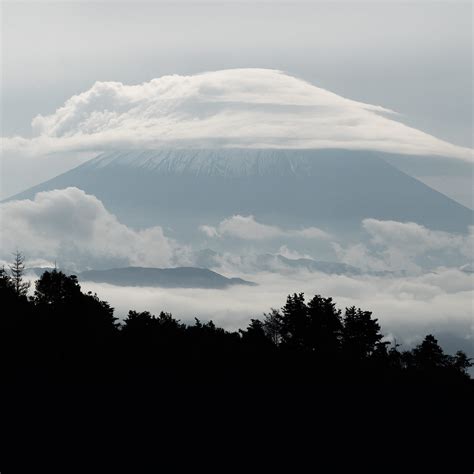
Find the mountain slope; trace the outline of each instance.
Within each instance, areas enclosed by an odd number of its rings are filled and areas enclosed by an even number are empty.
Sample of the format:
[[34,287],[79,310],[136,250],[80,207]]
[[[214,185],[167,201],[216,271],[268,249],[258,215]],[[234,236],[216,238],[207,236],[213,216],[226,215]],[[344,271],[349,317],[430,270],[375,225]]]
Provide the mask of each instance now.
[[254,215],[259,221],[270,224],[293,227],[312,226],[349,231],[359,229],[361,219],[369,218],[413,221],[433,229],[462,232],[472,223],[473,212],[385,162],[383,153],[363,151],[335,150],[233,149],[163,149],[142,151],[117,151],[104,153],[80,166],[15,196],[16,199],[32,198],[36,192],[73,186],[95,195],[126,224],[137,226],[159,225],[174,230],[176,236],[191,236],[200,224],[213,224],[234,214]]

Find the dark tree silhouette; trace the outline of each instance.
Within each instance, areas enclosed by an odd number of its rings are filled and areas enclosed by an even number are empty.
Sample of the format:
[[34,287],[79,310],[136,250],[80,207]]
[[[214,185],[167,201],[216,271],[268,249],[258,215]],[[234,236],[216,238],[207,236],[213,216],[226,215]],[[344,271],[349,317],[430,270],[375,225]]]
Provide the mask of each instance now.
[[34,296],[36,303],[40,305],[51,305],[53,306],[64,303],[72,302],[77,300],[81,294],[81,289],[76,276],[72,275],[69,276],[60,271],[59,272],[56,268],[51,271],[44,272],[40,279],[36,281]]
[[458,350],[453,358],[452,357],[451,363],[455,370],[463,374],[468,378],[468,369],[473,366],[472,359],[468,357],[464,351]]
[[264,323],[262,321],[255,319],[251,319],[249,324],[246,330],[239,329],[239,333],[240,333],[242,337],[242,341],[246,343],[259,346],[260,345],[271,344],[272,342],[265,329]]
[[5,293],[7,292],[16,293],[14,284],[11,277],[9,275],[3,266],[0,270],[0,291],[2,295],[2,297],[5,297]]
[[376,319],[372,319],[372,313],[368,311],[363,311],[352,306],[346,309],[343,321],[344,328],[343,333],[343,341],[344,349],[350,357],[358,360],[362,360],[372,355],[379,344],[383,336],[380,332],[380,326]]
[[343,328],[341,317],[341,311],[337,309],[332,298],[324,298],[319,295],[315,295],[308,304],[308,312],[310,320],[310,325],[308,334],[309,342],[309,347],[320,355],[324,355],[328,357],[334,356],[341,348]]
[[306,340],[309,320],[308,319],[308,309],[305,303],[304,295],[303,293],[295,294],[287,296],[286,304],[282,307],[280,321],[280,328],[281,344],[287,348],[302,348],[306,347]]
[[421,344],[417,345],[413,350],[411,354],[412,356],[412,361],[416,368],[428,370],[433,370],[443,368],[449,365],[450,360],[439,345],[437,340],[433,335],[429,334],[424,339]]
[[271,309],[270,313],[264,313],[264,317],[263,328],[266,335],[271,341],[276,347],[281,343],[282,337],[282,317],[279,311],[275,309]]
[[13,263],[9,266],[11,274],[11,279],[16,293],[19,297],[27,295],[28,290],[30,286],[30,282],[24,280],[25,267],[24,262],[24,257],[18,250],[14,255],[14,259]]
[[16,260],[17,273],[10,275],[4,268],[0,268],[0,299],[2,306],[0,321],[0,381],[33,380],[37,383],[93,383],[112,382],[134,387],[138,384],[210,383],[237,384],[304,384],[310,386],[335,382],[392,384],[438,385],[473,388],[468,372],[472,361],[460,350],[454,355],[445,354],[433,335],[429,335],[414,349],[400,352],[397,345],[383,342],[379,324],[370,311],[348,306],[343,316],[332,299],[316,295],[306,303],[303,293],[290,294],[281,310],[273,309],[261,319],[252,319],[246,328],[234,333],[218,327],[211,321],[204,322],[196,319],[194,325],[184,324],[165,311],[156,316],[148,312],[130,311],[120,325],[112,307],[95,294],[83,292],[76,276],[55,269],[44,273],[36,282],[34,296],[27,299],[23,291],[23,260],[19,253]]

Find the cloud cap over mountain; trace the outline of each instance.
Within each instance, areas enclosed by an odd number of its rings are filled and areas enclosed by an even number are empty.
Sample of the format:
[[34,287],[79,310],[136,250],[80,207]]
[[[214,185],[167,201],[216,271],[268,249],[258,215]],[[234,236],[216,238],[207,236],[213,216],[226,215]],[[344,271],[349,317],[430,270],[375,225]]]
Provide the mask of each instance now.
[[365,149],[406,154],[450,156],[468,161],[472,161],[472,150],[448,143],[389,118],[393,112],[380,106],[353,101],[276,70],[262,69],[230,69],[188,76],[172,75],[160,77],[139,85],[126,85],[119,82],[97,82],[87,91],[72,97],[51,115],[39,115],[31,121],[36,136],[30,139],[21,137],[3,138],[4,151],[18,151],[39,154],[57,151],[100,150],[119,148],[154,148],[162,146],[317,148]]

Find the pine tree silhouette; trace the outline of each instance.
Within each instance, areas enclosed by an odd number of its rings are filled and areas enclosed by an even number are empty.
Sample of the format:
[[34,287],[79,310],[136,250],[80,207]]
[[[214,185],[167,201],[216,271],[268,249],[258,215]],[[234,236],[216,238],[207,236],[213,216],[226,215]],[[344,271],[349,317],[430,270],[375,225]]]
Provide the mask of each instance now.
[[25,266],[24,263],[24,256],[17,250],[14,254],[14,259],[13,263],[9,266],[11,274],[11,277],[16,294],[20,297],[22,296],[26,296],[30,285],[30,281],[24,281]]

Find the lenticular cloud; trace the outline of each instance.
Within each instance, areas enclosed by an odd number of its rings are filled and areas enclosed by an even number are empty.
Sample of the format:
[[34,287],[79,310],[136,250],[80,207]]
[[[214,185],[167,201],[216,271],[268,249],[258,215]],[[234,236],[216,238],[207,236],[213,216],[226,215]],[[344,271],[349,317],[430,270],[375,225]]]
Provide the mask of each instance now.
[[393,112],[382,107],[349,100],[280,71],[263,69],[232,69],[187,76],[173,75],[161,77],[139,85],[125,85],[119,82],[96,82],[91,89],[71,98],[51,115],[39,115],[31,122],[36,136],[31,139],[16,137],[4,139],[4,148],[39,154],[53,151],[90,150],[99,151],[112,148],[156,148],[161,146],[226,147],[332,148],[361,149],[420,155],[443,155],[468,160],[472,160],[472,150],[453,145],[393,120]]

